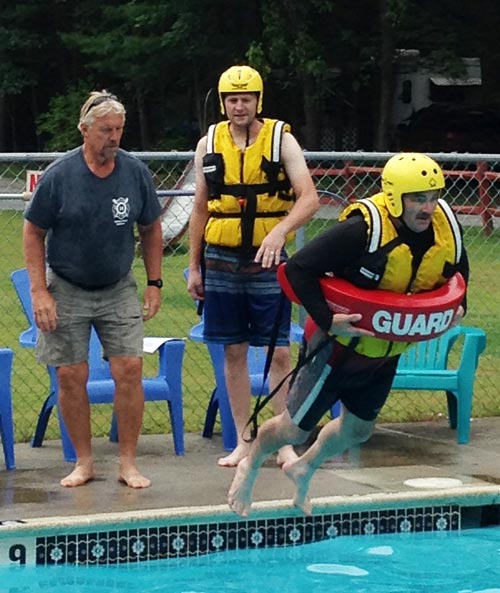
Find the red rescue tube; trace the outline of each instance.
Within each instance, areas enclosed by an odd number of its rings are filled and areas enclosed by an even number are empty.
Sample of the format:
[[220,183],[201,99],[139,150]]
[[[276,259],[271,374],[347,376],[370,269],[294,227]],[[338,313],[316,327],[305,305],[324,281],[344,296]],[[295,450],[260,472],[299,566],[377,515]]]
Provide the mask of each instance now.
[[[427,340],[441,335],[448,329],[465,294],[466,285],[461,273],[456,273],[444,285],[437,289],[412,295],[407,295],[384,290],[370,290],[362,289],[343,279],[335,277],[325,277],[320,279],[323,295],[333,313],[359,313],[364,316],[357,326],[374,332],[376,337],[390,341],[413,342]],[[285,263],[278,268],[278,279],[285,294],[293,302],[300,303],[287,279],[284,268]],[[315,330],[315,323],[308,319],[305,328],[306,338]]]

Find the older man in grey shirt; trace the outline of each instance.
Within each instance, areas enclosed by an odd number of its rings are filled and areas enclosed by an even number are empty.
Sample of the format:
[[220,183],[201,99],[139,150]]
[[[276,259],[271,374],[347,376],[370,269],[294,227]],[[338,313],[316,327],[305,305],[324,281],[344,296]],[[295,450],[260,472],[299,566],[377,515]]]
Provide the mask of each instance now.
[[[26,211],[23,242],[26,266],[30,277],[33,311],[39,332],[37,360],[56,367],[59,386],[59,405],[77,456],[76,467],[61,482],[62,486],[73,487],[82,485],[95,477],[91,440],[90,409],[86,388],[88,376],[88,347],[92,326],[97,331],[110,365],[115,385],[115,409],[118,423],[120,455],[119,479],[132,488],[147,488],[151,482],[138,471],[135,461],[136,448],[142,422],[144,399],[142,384],[142,358],[143,322],[156,314],[160,308],[162,247],[159,205],[151,173],[141,161],[119,148],[125,121],[125,109],[115,96],[104,91],[91,93],[82,107],[78,126],[83,136],[83,145],[70,151],[47,168],[35,190],[32,201]],[[148,280],[142,308],[137,293],[137,286],[131,271],[135,248],[134,225],[138,228]]]

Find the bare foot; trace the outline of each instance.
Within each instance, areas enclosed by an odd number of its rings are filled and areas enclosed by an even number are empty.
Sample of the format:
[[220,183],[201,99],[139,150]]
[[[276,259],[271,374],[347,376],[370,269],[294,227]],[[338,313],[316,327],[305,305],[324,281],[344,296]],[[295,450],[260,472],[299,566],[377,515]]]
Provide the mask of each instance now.
[[230,508],[236,513],[243,517],[248,516],[252,502],[252,493],[253,487],[258,471],[250,469],[249,461],[248,457],[244,457],[238,464],[234,478],[229,490],[227,500]]
[[241,443],[243,444],[238,444],[236,448],[228,455],[219,459],[217,464],[222,467],[236,467],[243,458],[247,456],[250,448],[250,443]]
[[120,465],[118,480],[123,483],[127,485],[128,487],[137,489],[148,488],[151,484],[151,480],[143,476],[132,463],[129,465],[121,464]]
[[288,478],[292,480],[296,486],[296,490],[293,502],[294,506],[295,506],[302,510],[304,514],[311,515],[312,511],[312,506],[309,498],[307,494],[312,473],[307,470],[307,464],[299,460],[292,463],[285,463],[282,468]]
[[286,463],[291,464],[298,460],[298,456],[294,449],[291,445],[286,445],[279,450],[277,455],[276,462],[279,467],[282,467]]
[[71,473],[60,481],[60,485],[64,487],[77,487],[85,484],[95,478],[94,468],[92,460],[84,462],[77,461],[76,465]]

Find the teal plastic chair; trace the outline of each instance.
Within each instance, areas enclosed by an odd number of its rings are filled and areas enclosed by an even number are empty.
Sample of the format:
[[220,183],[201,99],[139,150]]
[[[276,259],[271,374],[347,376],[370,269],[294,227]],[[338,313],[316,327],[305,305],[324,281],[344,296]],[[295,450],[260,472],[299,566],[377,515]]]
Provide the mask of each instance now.
[[[469,441],[475,377],[480,355],[486,347],[486,333],[480,328],[462,326],[455,326],[439,337],[431,340],[416,343],[400,359],[392,389],[411,390],[442,390],[446,392],[450,428],[457,430],[457,442],[462,445]],[[450,353],[456,344],[458,362],[452,366],[450,360]]]
[[0,348],[0,432],[6,468],[8,470],[15,470],[14,434],[11,384],[12,367],[14,354],[12,350],[8,348]]
[[[469,443],[475,376],[480,356],[486,346],[486,333],[478,327],[456,326],[434,339],[415,343],[401,356],[391,390],[445,391],[447,398],[449,427],[457,430],[457,443],[462,444]],[[450,354],[455,345],[457,363],[452,365]],[[331,408],[332,417],[338,413]]]

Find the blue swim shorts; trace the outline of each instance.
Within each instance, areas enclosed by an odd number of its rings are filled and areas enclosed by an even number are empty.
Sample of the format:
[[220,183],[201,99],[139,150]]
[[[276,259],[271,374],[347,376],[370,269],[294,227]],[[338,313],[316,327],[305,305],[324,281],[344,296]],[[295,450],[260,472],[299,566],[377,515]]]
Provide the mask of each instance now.
[[[255,253],[243,253],[238,249],[224,248],[208,245],[206,251],[205,260],[206,264],[204,312],[204,337],[206,341],[223,344],[237,344],[247,342],[253,346],[265,346],[270,344],[275,321],[279,314],[282,291],[276,276],[276,267],[264,270],[261,265],[254,262]],[[289,346],[291,314],[291,303],[284,297],[281,312],[279,329],[276,346]],[[283,250],[281,257],[286,262],[286,254]]]

